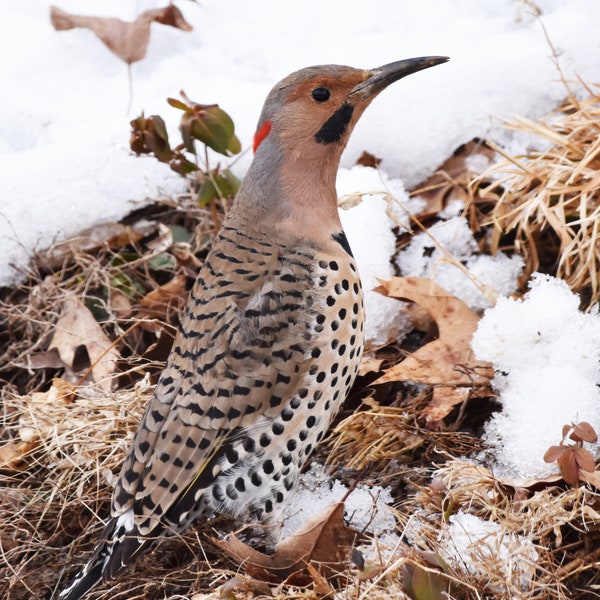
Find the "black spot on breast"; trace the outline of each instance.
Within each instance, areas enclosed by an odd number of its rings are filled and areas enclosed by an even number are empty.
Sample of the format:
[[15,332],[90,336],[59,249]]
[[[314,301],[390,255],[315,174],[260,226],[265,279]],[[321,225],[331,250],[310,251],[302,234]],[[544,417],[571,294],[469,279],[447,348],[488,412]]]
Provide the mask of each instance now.
[[345,103],[340,106],[323,125],[315,135],[315,140],[319,143],[327,144],[340,141],[345,132],[352,117],[354,108],[350,103]]

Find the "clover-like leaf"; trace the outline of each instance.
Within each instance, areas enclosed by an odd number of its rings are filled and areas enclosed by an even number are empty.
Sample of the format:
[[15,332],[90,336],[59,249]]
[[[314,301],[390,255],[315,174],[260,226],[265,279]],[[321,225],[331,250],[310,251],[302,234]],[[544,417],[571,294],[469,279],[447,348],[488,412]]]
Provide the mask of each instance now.
[[558,461],[563,454],[569,450],[569,446],[559,445],[551,446],[545,453],[543,458],[545,462],[549,463],[553,462]]
[[190,152],[195,152],[195,140],[200,141],[218,153],[226,155],[236,154],[241,151],[241,143],[234,133],[235,127],[233,121],[229,115],[216,104],[207,105],[194,102],[187,97],[184,91],[180,91],[183,101],[172,98],[167,99],[170,105],[183,111],[180,128],[185,148]]
[[130,146],[137,155],[153,153],[159,161],[168,163],[172,160],[173,152],[170,147],[167,129],[163,119],[158,115],[153,115],[146,118],[142,112],[141,116],[131,121],[132,133],[131,131]]
[[574,450],[575,459],[580,469],[585,471],[592,472],[595,470],[595,460],[591,453],[587,450],[583,448],[579,447],[575,447]]
[[239,187],[240,183],[239,179],[228,170],[224,170],[220,172],[215,171],[211,173],[210,178],[206,178],[199,193],[198,199],[200,206],[206,206],[213,200],[221,197],[230,198],[234,197]]
[[566,450],[557,460],[561,473],[565,481],[566,482],[571,485],[576,485],[579,481],[579,467],[575,452],[576,448],[571,446],[572,447],[565,447]]
[[573,440],[577,442],[585,442],[594,443],[598,440],[597,435],[592,425],[584,421],[582,422],[572,424],[572,431],[569,437]]

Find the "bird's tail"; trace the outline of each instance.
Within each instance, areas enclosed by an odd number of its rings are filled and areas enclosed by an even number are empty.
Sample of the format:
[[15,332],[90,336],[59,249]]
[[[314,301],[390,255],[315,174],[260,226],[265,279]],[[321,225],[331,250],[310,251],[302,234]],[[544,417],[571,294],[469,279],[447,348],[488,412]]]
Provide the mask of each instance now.
[[69,586],[60,593],[59,600],[81,600],[95,586],[102,581],[107,582],[113,581],[124,568],[153,547],[153,539],[140,536],[133,524],[133,517],[128,512],[123,515],[110,521],[105,528],[91,558],[79,572]]
[[84,597],[86,593],[102,580],[104,564],[104,559],[101,555],[94,560],[90,560],[80,571],[68,587],[61,592],[59,596],[59,600],[78,600]]

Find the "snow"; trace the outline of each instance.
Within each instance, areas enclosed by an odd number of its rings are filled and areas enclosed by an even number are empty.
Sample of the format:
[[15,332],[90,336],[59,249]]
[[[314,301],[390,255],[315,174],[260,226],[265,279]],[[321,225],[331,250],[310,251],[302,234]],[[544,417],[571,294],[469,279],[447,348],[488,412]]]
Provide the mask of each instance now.
[[311,518],[331,504],[340,502],[345,496],[345,517],[349,525],[357,531],[367,531],[377,536],[391,533],[395,528],[395,519],[389,505],[394,501],[389,489],[376,486],[369,487],[359,483],[346,498],[349,489],[338,480],[332,479],[320,464],[313,463],[310,469],[302,475],[299,486],[285,510],[282,537],[284,538],[292,534]]
[[450,525],[441,532],[439,552],[441,556],[459,568],[485,581],[487,590],[503,592],[507,589],[528,590],[534,577],[538,554],[531,540],[523,536],[505,531],[498,523],[484,520],[474,515],[460,511],[449,517]]
[[496,375],[493,383],[503,407],[486,425],[486,438],[492,451],[494,474],[520,480],[541,477],[557,472],[557,465],[544,463],[543,456],[549,447],[560,443],[562,427],[573,422],[588,421],[598,433],[600,426],[600,317],[599,312],[584,313],[579,310],[579,297],[572,293],[564,281],[537,273],[530,282],[530,289],[523,299],[500,298],[496,306],[485,313],[472,340],[472,347],[477,358],[492,362]]
[[366,326],[366,337],[373,346],[379,346],[398,337],[408,329],[409,321],[402,311],[405,304],[377,293],[373,289],[379,285],[378,279],[388,280],[395,274],[391,261],[396,245],[396,237],[391,228],[398,226],[409,229],[409,212],[418,212],[424,203],[419,199],[410,199],[400,179],[391,179],[383,172],[373,168],[357,165],[350,169],[340,168],[336,184],[341,206],[340,213],[341,220],[358,265],[365,296]]
[[[417,234],[406,248],[399,253],[397,262],[401,275],[409,277],[423,277],[430,278],[443,288],[464,302],[473,310],[483,310],[491,305],[488,295],[494,298],[499,294],[504,296],[516,293],[518,286],[518,278],[522,271],[524,263],[521,257],[516,255],[510,257],[500,251],[494,256],[478,254],[478,246],[465,218],[454,216],[445,221],[441,221],[433,225],[425,232]],[[487,296],[482,290],[489,290]]]

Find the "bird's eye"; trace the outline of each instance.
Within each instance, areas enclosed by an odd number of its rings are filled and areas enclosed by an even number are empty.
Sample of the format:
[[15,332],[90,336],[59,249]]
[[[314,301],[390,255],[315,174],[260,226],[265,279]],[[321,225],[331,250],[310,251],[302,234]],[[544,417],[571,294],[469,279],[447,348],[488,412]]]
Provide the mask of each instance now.
[[320,88],[315,88],[312,92],[312,98],[316,101],[320,103],[326,102],[331,97],[331,93],[329,89],[322,87],[318,87]]

